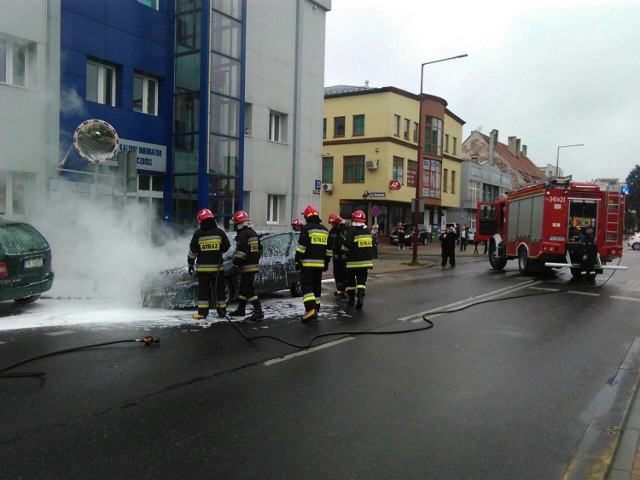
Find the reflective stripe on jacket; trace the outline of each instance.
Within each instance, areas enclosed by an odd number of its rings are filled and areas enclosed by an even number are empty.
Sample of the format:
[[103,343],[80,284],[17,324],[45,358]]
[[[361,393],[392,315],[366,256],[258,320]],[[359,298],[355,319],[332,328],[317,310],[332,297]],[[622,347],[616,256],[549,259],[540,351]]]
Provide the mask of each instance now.
[[324,268],[329,261],[332,255],[332,243],[327,229],[323,224],[309,222],[302,227],[296,252],[296,260],[300,262],[303,268]]
[[365,226],[351,226],[347,232],[342,248],[343,253],[347,256],[346,268],[373,268],[373,239],[370,230]]
[[251,227],[244,227],[237,232],[236,239],[236,251],[233,258],[233,264],[239,267],[240,273],[259,272],[259,260],[262,253],[262,247],[257,233]]
[[196,269],[197,272],[215,272],[223,270],[223,255],[230,247],[230,243],[225,233],[221,228],[216,228],[204,230],[201,228],[195,231],[190,244],[188,255],[188,263],[192,265],[197,262]]

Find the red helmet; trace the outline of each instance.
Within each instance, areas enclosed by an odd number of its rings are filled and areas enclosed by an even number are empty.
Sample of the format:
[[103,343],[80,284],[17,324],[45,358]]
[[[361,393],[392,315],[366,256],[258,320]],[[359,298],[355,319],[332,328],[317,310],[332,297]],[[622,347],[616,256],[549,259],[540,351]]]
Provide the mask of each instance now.
[[241,210],[237,210],[234,214],[233,213],[232,220],[236,225],[250,220],[248,215],[245,211]]
[[366,221],[366,217],[365,213],[361,210],[357,210],[352,213],[352,221],[355,222],[363,223]]
[[208,209],[207,208],[203,208],[197,213],[197,217],[198,223],[200,223],[204,220],[208,218],[214,218],[214,214]]
[[305,219],[307,219],[312,216],[314,215],[318,216],[319,214],[315,207],[308,205],[304,210],[302,213],[303,214]]
[[329,223],[337,225],[341,224],[343,221],[342,217],[339,215],[335,213],[332,213],[329,217]]
[[297,226],[301,227],[303,226],[303,222],[299,219],[296,218],[292,223],[291,225],[293,226]]

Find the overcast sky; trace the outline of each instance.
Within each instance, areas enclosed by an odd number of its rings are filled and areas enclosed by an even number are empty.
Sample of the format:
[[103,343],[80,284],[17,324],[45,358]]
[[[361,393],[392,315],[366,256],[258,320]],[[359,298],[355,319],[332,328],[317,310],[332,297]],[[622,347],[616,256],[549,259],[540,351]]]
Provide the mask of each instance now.
[[640,163],[640,150],[637,146],[640,128],[640,0],[332,0],[332,9],[327,15],[325,85],[363,85],[366,79],[371,87],[393,86],[415,93],[420,91],[421,63],[466,53],[469,57],[424,66],[424,92],[442,97],[448,102],[448,108],[466,122],[463,132],[464,139],[476,128],[488,135],[493,128],[499,130],[499,140],[506,145],[509,136],[517,136],[528,149],[528,157],[537,165],[555,164],[559,146],[584,143],[583,147],[561,148],[559,158],[560,168],[578,180],[590,180],[597,177],[618,177],[623,181],[635,165]]

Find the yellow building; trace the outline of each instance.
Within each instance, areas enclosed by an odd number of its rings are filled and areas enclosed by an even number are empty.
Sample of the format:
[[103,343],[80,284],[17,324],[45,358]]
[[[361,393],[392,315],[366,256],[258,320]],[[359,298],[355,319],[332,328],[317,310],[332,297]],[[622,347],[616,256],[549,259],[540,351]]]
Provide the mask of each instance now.
[[[325,222],[331,213],[338,212],[344,219],[349,219],[353,211],[360,209],[366,212],[368,224],[379,223],[381,238],[387,237],[398,223],[412,223],[412,201],[418,192],[424,203],[424,212],[420,212],[418,224],[439,225],[444,221],[443,207],[460,208],[460,161],[458,157],[463,121],[446,109],[446,100],[430,95],[423,95],[423,112],[425,116],[425,144],[422,162],[420,187],[416,187],[420,104],[420,96],[394,87],[375,88],[339,86],[326,88],[323,133],[321,210]],[[450,142],[448,151],[444,151],[446,139]],[[445,168],[447,185],[442,184]],[[456,150],[452,151],[455,137]]]

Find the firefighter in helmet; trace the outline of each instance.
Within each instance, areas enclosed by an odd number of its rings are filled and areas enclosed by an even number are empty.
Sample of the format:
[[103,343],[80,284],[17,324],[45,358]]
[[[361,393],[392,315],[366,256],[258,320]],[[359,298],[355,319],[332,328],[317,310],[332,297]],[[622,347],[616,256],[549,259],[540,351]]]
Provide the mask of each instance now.
[[209,312],[212,289],[215,293],[216,310],[219,317],[226,316],[226,306],[223,259],[223,255],[230,247],[229,239],[223,230],[218,227],[213,213],[209,209],[203,208],[196,214],[200,227],[195,231],[191,240],[188,255],[188,268],[189,274],[197,273],[198,285],[198,311],[191,316],[199,320],[207,318]]
[[361,210],[357,210],[352,213],[352,226],[347,230],[346,237],[342,246],[342,251],[346,258],[347,284],[348,305],[352,306],[355,304],[356,308],[362,308],[364,299],[368,274],[368,270],[373,268],[373,238],[370,230],[366,225],[366,218],[365,213]]
[[346,276],[345,263],[342,258],[343,256],[341,249],[346,235],[347,228],[342,217],[336,213],[332,213],[329,217],[329,222],[332,226],[329,231],[329,236],[332,246],[333,272],[336,290],[334,294],[339,297],[344,297],[345,293],[347,277]]
[[303,213],[306,223],[301,230],[295,257],[296,265],[301,271],[301,282],[305,312],[301,320],[307,322],[316,320],[321,301],[321,284],[323,271],[327,271],[332,254],[332,248],[327,228],[322,224],[318,211],[310,205],[305,208]]
[[588,225],[581,234],[580,239],[584,245],[581,260],[581,275],[586,276],[588,285],[595,285],[596,272],[595,268],[597,253],[597,249],[594,229],[592,225]]
[[232,219],[235,225],[237,231],[236,238],[236,249],[233,259],[232,274],[240,274],[239,299],[239,304],[237,309],[229,314],[232,316],[245,316],[247,303],[251,304],[253,308],[252,314],[248,320],[253,321],[258,321],[264,319],[264,314],[262,310],[260,301],[255,292],[254,279],[255,275],[259,270],[259,260],[262,253],[262,248],[261,243],[257,234],[250,225],[250,220],[248,215],[245,211],[239,210],[233,214]]
[[301,231],[302,228],[304,224],[303,223],[301,220],[296,218],[292,223],[291,225],[293,230],[296,231]]

